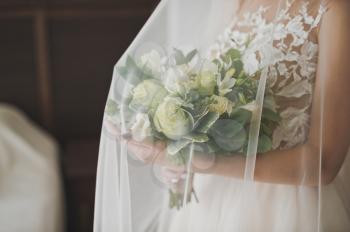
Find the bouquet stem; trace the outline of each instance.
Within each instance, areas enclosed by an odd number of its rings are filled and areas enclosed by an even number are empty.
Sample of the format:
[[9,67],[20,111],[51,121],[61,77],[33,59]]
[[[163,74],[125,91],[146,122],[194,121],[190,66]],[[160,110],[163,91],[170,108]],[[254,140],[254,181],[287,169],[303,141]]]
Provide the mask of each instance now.
[[190,151],[189,158],[187,164],[187,169],[186,171],[187,173],[185,185],[185,189],[184,196],[185,198],[183,202],[183,206],[184,208],[187,204],[189,200],[188,197],[190,195],[189,193],[188,195],[190,186],[193,191],[191,180],[193,180],[192,167],[193,151],[193,147],[194,149],[193,142],[190,146]]

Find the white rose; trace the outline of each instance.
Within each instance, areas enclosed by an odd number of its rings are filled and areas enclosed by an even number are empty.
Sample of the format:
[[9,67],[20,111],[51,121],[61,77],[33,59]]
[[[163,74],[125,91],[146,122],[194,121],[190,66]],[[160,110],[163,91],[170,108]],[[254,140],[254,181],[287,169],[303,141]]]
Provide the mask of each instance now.
[[141,64],[141,66],[145,66],[154,76],[155,77],[159,77],[159,76],[161,72],[162,62],[162,58],[160,54],[155,50],[152,50],[152,51],[141,56],[140,60]]
[[149,79],[151,80],[145,80],[137,85],[132,91],[132,100],[130,103],[131,108],[135,109],[139,111],[140,109],[152,114],[161,102],[163,101],[164,97],[168,95],[168,93],[165,88],[164,88],[160,82],[153,79]]
[[181,105],[177,98],[167,97],[158,107],[155,113],[153,120],[155,127],[158,131],[163,133],[169,138],[175,140],[181,139],[183,136],[189,134],[193,127],[193,119],[191,115],[181,107]]
[[174,93],[182,93],[187,90],[185,88],[183,85],[187,78],[184,73],[179,70],[175,68],[169,68],[162,77],[162,81],[165,87],[169,92]]
[[218,67],[215,63],[207,61],[203,62],[201,70],[203,72],[210,72],[217,73],[218,71]]
[[139,113],[136,115],[136,119],[134,123],[131,127],[131,130],[132,138],[137,141],[142,141],[146,138],[150,136],[151,136],[151,126],[149,118],[147,114],[143,113]]

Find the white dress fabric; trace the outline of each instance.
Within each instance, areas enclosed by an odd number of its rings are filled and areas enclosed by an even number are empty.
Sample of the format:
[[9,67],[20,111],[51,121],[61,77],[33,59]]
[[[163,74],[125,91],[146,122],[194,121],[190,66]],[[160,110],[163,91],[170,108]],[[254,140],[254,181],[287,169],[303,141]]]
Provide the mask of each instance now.
[[[327,8],[323,5],[308,2],[288,1],[277,17],[274,34],[274,47],[268,45],[268,34],[273,26],[264,15],[269,15],[269,7],[259,6],[256,11],[244,13],[242,18],[235,17],[232,23],[218,39],[209,51],[209,55],[216,58],[232,47],[245,51],[245,67],[248,71],[253,73],[267,62],[275,64],[269,69],[268,83],[278,97],[275,105],[280,113],[282,120],[280,126],[275,129],[273,135],[273,149],[287,149],[303,143],[307,140],[311,105],[316,74],[318,47],[316,31]],[[349,196],[342,196],[338,190],[346,186],[346,182],[350,177],[345,171],[350,161],[349,156],[343,165],[343,169],[335,181],[331,184],[322,188],[322,220],[321,227],[317,228],[319,196],[318,188],[264,183],[254,183],[253,189],[257,194],[247,201],[248,205],[243,206],[253,209],[248,221],[242,223],[240,215],[242,211],[242,198],[245,193],[244,182],[240,180],[202,174],[196,174],[193,185],[200,199],[200,204],[191,204],[185,209],[172,215],[172,220],[159,231],[169,231],[173,232],[186,231],[209,232],[213,231],[228,232],[242,231],[253,232],[263,231],[274,232],[300,232],[304,231],[345,232],[350,230],[350,211],[349,204],[344,204],[344,200],[349,201]],[[248,37],[253,38],[248,46],[243,43]]]
[[0,231],[13,232],[63,232],[65,227],[64,218],[64,206],[62,186],[58,158],[58,146],[55,140],[49,135],[35,125],[19,110],[11,106],[4,104],[0,104]]
[[[258,91],[265,88],[273,92],[275,101],[269,101],[264,94],[256,96],[258,108],[262,108],[265,103],[278,112],[281,118],[280,124],[273,129],[272,138],[273,151],[284,151],[302,146],[307,143],[311,123],[311,113],[315,86],[324,80],[316,81],[318,64],[318,33],[322,20],[328,9],[328,1],[316,0],[191,0],[162,0],[136,38],[116,65],[108,98],[120,103],[113,115],[105,113],[101,137],[96,190],[94,232],[282,232],[343,232],[350,231],[350,164],[350,159],[348,155],[337,178],[331,184],[324,186],[320,184],[314,187],[306,186],[304,177],[313,173],[321,183],[320,166],[312,167],[306,166],[303,159],[310,153],[297,151],[301,167],[296,173],[299,178],[294,185],[265,183],[252,181],[254,174],[257,142],[260,124],[255,132],[249,133],[247,152],[241,153],[245,163],[245,174],[243,179],[237,179],[208,174],[194,173],[193,187],[200,202],[192,201],[180,210],[169,209],[169,187],[160,181],[157,165],[150,165],[137,160],[135,154],[130,153],[127,142],[119,138],[117,130],[124,131],[128,120],[132,121],[135,115],[126,115],[124,101],[133,87],[116,71],[120,67],[126,66],[128,56],[135,56],[151,49],[170,55],[173,48],[179,48],[185,51],[197,49],[202,57],[212,60],[232,48],[241,51],[245,74],[253,74],[260,70]],[[261,115],[251,120],[252,125],[262,121]],[[316,152],[315,158],[322,158],[322,152]],[[323,145],[321,140],[316,150],[322,150]]]

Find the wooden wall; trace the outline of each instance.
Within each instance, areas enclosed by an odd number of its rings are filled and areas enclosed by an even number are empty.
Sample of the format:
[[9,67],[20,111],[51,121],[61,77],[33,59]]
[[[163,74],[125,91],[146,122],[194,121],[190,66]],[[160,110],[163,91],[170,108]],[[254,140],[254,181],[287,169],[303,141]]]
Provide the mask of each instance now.
[[60,142],[62,149],[61,155],[67,203],[67,224],[68,231],[92,231],[94,191],[98,147],[98,143],[104,107],[112,75],[114,65],[142,26],[156,5],[159,0],[0,0],[0,102],[7,102],[15,105],[26,112],[28,116],[40,125],[50,131]]
[[98,136],[103,108],[110,82],[114,64],[142,26],[156,4],[157,0],[0,0],[0,101],[14,103],[27,112],[33,119],[47,128],[62,140]]

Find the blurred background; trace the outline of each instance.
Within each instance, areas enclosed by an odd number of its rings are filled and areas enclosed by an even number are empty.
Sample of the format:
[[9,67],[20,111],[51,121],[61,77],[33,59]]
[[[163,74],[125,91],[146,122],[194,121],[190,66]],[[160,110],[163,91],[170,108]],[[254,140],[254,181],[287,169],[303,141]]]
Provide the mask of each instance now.
[[98,145],[104,106],[112,76],[113,66],[143,25],[159,0],[0,0],[0,171],[0,220],[0,232],[33,231],[37,232],[64,231],[64,223],[66,230],[75,232],[92,231],[96,167],[98,155]]

